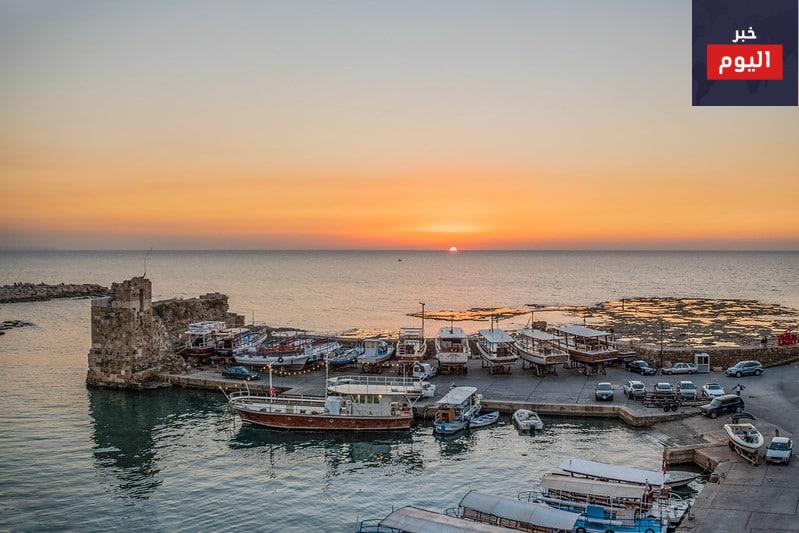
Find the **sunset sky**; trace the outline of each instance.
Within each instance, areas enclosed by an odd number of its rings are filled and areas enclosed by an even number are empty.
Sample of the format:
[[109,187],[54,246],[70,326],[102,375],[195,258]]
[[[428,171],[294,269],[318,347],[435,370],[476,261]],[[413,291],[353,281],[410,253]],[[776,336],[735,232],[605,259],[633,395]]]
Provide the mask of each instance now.
[[487,2],[203,1],[137,2],[77,2],[16,0],[0,3],[0,248],[344,249],[373,248],[447,249],[662,248],[799,249],[799,113],[796,108],[691,108],[691,0],[540,0]]

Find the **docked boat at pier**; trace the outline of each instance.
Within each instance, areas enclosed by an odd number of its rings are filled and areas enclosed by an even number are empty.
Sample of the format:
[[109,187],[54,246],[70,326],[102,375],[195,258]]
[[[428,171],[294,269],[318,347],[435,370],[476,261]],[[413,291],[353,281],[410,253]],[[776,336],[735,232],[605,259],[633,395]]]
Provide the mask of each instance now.
[[513,348],[514,340],[506,331],[496,328],[479,330],[476,340],[476,345],[482,360],[482,366],[489,368],[490,373],[510,373],[512,365],[518,360],[518,356]]
[[518,332],[513,347],[516,353],[522,361],[522,367],[532,366],[539,370],[539,374],[554,373],[557,365],[567,364],[569,360],[569,352],[559,344],[558,337],[547,332],[528,327]]
[[519,409],[513,412],[512,419],[520,431],[543,430],[544,424],[539,415],[534,411],[526,409]]
[[434,432],[441,435],[450,435],[467,429],[472,418],[480,414],[481,406],[481,398],[475,387],[464,386],[453,388],[443,397],[436,402],[437,408],[434,421]]
[[467,373],[466,367],[471,351],[468,338],[461,327],[441,327],[435,341],[436,357],[439,362],[440,373],[449,373],[454,372]]
[[424,335],[424,330],[421,328],[409,327],[400,329],[399,336],[396,347],[396,355],[398,362],[402,365],[412,366],[424,359],[427,351],[427,344]]
[[249,390],[233,392],[228,397],[230,406],[244,422],[265,427],[299,430],[312,430],[373,431],[409,429],[413,422],[412,400],[404,388],[398,388],[390,384],[372,383],[368,384],[334,383],[327,386],[326,392],[333,391],[324,398],[299,398],[250,394]]
[[619,351],[611,333],[577,325],[555,327],[555,343],[569,354],[570,360],[592,367],[617,360]]
[[234,352],[234,359],[239,364],[249,365],[268,366],[277,370],[292,370],[301,369],[310,364],[325,360],[327,356],[341,347],[338,341],[322,337],[306,336],[297,336],[264,343],[257,347],[250,347]]
[[580,459],[567,459],[560,464],[560,469],[573,476],[582,477],[604,481],[608,481],[638,485],[678,487],[686,485],[700,476],[691,472],[671,471],[664,473],[660,471],[652,471]]

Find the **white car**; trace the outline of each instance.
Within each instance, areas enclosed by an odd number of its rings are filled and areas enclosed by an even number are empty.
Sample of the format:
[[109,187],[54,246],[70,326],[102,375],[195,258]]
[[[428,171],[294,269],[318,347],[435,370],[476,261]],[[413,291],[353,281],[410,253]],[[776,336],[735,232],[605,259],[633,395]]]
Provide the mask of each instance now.
[[644,383],[640,381],[635,380],[631,380],[626,382],[623,386],[623,391],[626,396],[631,399],[645,395],[646,389]]
[[677,386],[677,390],[679,394],[683,399],[687,399],[694,400],[698,399],[698,391],[696,386],[693,382],[689,381],[680,381]]
[[770,463],[789,463],[792,455],[792,440],[786,437],[773,437],[766,452],[766,461]]
[[701,395],[705,398],[711,399],[726,394],[723,388],[719,384],[715,383],[707,383],[701,387]]
[[412,378],[417,379],[424,380],[429,379],[436,375],[438,369],[432,365],[428,363],[414,363],[412,370]]
[[673,386],[669,383],[665,382],[659,382],[654,387],[654,392],[661,394],[670,394],[674,392]]

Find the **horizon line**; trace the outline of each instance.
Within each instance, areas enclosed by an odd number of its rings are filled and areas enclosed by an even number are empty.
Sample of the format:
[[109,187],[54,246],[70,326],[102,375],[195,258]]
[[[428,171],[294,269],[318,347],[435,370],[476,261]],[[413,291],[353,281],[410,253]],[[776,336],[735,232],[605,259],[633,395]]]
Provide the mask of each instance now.
[[512,248],[502,249],[486,248],[460,249],[456,252],[451,252],[447,249],[429,248],[297,248],[293,249],[279,248],[179,248],[165,248],[161,249],[151,248],[51,248],[44,247],[38,248],[6,248],[0,247],[0,252],[149,252],[167,252],[171,253],[190,252],[240,252],[258,253],[323,252],[374,252],[385,253],[408,252],[423,252],[453,254],[480,252],[593,252],[603,253],[612,252],[695,252],[699,253],[716,252],[749,253],[783,252],[794,253],[799,252],[799,248],[795,249],[780,248],[764,249],[732,248]]

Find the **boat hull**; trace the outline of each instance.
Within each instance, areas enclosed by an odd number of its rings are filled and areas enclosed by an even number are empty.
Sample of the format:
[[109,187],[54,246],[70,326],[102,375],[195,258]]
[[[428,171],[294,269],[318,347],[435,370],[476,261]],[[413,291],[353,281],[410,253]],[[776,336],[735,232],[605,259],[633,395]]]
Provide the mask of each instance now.
[[323,415],[304,415],[260,412],[237,408],[237,412],[242,421],[259,426],[279,429],[343,431],[376,431],[409,429],[412,425],[413,419],[412,415],[398,417],[360,416],[353,416],[341,415],[337,416]]
[[544,366],[548,365],[565,364],[569,363],[569,357],[568,353],[562,354],[542,354],[528,350],[519,343],[515,343],[514,347],[519,357],[526,362]]

